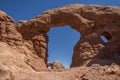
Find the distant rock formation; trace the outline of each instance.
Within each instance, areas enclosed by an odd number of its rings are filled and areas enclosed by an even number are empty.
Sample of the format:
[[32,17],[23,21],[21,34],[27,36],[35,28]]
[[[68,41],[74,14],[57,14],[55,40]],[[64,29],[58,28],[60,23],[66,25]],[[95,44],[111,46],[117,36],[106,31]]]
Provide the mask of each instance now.
[[64,69],[65,68],[60,62],[55,60],[53,63],[47,63],[47,66],[50,67],[52,68],[50,69]]
[[[80,80],[114,80],[119,80],[120,78],[120,24],[120,8],[118,7],[107,6],[89,5],[71,4],[73,5],[64,6],[62,7],[49,10],[34,18],[30,20],[26,21],[25,20],[21,21],[16,25],[14,24],[14,20],[4,12],[0,10],[0,68],[0,77],[1,75],[0,80],[33,80]],[[80,40],[77,43],[74,48],[74,51],[72,59],[71,67],[70,69],[58,70],[47,70],[47,66],[48,60],[47,62],[48,54],[48,37],[47,32],[51,29],[49,28],[60,26],[65,26],[63,25],[68,25],[72,28],[80,32],[81,36]],[[103,43],[105,42],[99,37],[104,36],[108,41],[107,43]],[[54,62],[53,66],[60,65],[60,63],[58,63]],[[77,67],[78,68],[73,68],[73,67]],[[50,72],[53,71],[53,73]]]

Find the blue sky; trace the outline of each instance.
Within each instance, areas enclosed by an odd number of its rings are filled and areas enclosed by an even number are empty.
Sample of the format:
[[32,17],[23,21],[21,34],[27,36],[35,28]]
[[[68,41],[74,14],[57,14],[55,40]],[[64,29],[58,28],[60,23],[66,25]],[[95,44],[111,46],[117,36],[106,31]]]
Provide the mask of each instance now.
[[[19,20],[28,20],[42,13],[43,12],[53,8],[55,8],[66,5],[71,4],[96,4],[101,5],[116,6],[120,6],[120,0],[0,0],[0,10],[2,10],[4,11],[12,17],[14,18],[16,24]],[[73,52],[73,47],[76,43],[80,37],[80,34],[74,30],[67,26],[66,27],[64,26],[65,27],[53,28],[48,32],[49,40],[49,47],[48,45],[49,51],[48,49],[49,56],[48,60],[51,62],[55,60],[59,60],[64,66],[69,67],[69,65],[70,65]]]

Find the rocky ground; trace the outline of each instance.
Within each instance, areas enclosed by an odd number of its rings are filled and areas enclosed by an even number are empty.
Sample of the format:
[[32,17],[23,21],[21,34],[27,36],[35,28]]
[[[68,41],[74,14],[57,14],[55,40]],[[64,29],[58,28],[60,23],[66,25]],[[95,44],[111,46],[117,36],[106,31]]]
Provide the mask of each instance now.
[[67,69],[54,69],[42,70],[39,72],[33,71],[19,70],[15,73],[13,73],[5,68],[0,68],[0,80],[119,80],[120,78],[120,67],[118,65],[114,64],[113,64],[109,66],[106,66],[102,67],[104,66],[95,65],[91,67],[82,67]]

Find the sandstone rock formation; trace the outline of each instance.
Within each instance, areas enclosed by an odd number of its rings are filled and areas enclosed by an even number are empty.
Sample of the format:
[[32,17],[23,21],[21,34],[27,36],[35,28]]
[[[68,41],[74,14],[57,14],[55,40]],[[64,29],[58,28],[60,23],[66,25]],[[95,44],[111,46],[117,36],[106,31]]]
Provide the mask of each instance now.
[[55,60],[53,63],[47,63],[47,67],[51,67],[51,69],[64,69],[65,68],[60,62]]
[[[120,8],[118,7],[105,6],[91,5],[86,5],[75,4],[71,5],[61,7],[50,10],[49,10],[34,18],[30,20],[26,21],[25,20],[21,21],[16,25],[14,25],[14,20],[4,12],[0,10],[0,68],[0,77],[1,75],[0,80],[7,80],[5,79],[12,80],[59,80],[119,80],[120,78]],[[47,70],[48,46],[48,39],[47,32],[51,29],[49,28],[63,26],[68,24],[72,28],[80,32],[81,36],[80,40],[77,43],[74,48],[74,51],[71,65],[71,69],[57,70]],[[104,43],[102,39],[100,38],[102,35],[106,37],[108,41],[107,43]],[[78,67],[80,68],[72,68],[74,67]],[[95,66],[95,65],[99,65],[100,66]]]
[[[72,27],[74,29],[81,33],[81,37],[77,44],[75,46],[74,51],[73,58],[72,62],[71,67],[76,67],[89,64],[89,65],[91,65],[90,63],[94,62],[97,63],[94,61],[90,62],[88,61],[94,58],[98,58],[98,55],[104,53],[102,54],[106,54],[107,58],[107,60],[109,56],[111,61],[112,59],[114,54],[120,56],[119,53],[119,42],[120,26],[120,8],[116,7],[104,6],[88,6],[76,4],[75,5],[71,5],[63,7],[50,10],[24,23],[20,26],[18,27],[18,31],[20,32],[23,37],[24,40],[30,40],[36,48],[35,49],[36,53],[46,61],[48,56],[47,55],[47,48],[48,38],[46,33],[48,32],[51,27],[54,27],[68,25]],[[102,41],[100,37],[102,35],[103,35],[110,41],[106,44]],[[40,37],[42,37],[45,39],[44,42],[41,39],[40,41]],[[114,48],[115,51],[108,51]],[[114,57],[114,60],[119,59]],[[110,56],[109,54],[111,54],[111,58]],[[118,43],[113,43],[116,42]],[[106,34],[107,32],[107,36]],[[108,64],[107,62],[106,64]],[[109,50],[106,50],[107,49]],[[101,56],[102,58],[102,55]]]
[[43,68],[44,69],[46,68],[46,64],[45,64],[43,59],[37,56],[35,50],[34,52],[33,44],[29,41],[24,41],[21,35],[17,30],[14,25],[14,23],[13,19],[6,14],[4,12],[0,11],[0,65],[4,66],[2,65],[4,65],[13,69],[17,70],[19,69],[16,69],[17,67],[20,68],[28,69],[26,68],[29,64],[29,67],[34,69],[35,70],[39,70]]

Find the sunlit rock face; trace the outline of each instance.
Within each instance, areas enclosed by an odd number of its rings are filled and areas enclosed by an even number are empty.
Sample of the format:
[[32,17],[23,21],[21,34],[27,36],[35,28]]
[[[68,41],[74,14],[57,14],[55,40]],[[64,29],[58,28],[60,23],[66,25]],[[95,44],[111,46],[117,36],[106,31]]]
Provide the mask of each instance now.
[[[74,4],[72,5],[64,6],[62,7],[49,10],[34,18],[30,20],[26,21],[25,20],[21,21],[20,21],[15,27],[13,19],[4,12],[0,10],[0,66],[2,70],[0,72],[0,77],[1,75],[3,80],[8,79],[23,80],[52,80],[56,79],[61,80],[77,80],[82,79],[86,80],[89,79],[96,80],[102,78],[100,79],[108,80],[108,77],[104,76],[103,75],[112,75],[111,80],[115,80],[114,79],[118,80],[120,79],[118,75],[120,71],[119,67],[120,63],[120,8],[118,7],[105,6],[91,5],[86,5]],[[47,69],[48,47],[48,42],[49,42],[47,34],[51,27],[63,26],[68,25],[72,28],[76,30],[81,34],[81,38],[80,39],[77,43],[74,48],[74,51],[72,59],[71,68],[74,67],[87,66],[95,66],[94,68],[89,67],[79,68],[75,68],[68,70],[61,70],[61,75],[59,75],[59,71],[54,74],[53,72],[52,75],[49,71],[45,73],[39,73],[40,71],[44,71]],[[103,43],[105,42],[101,39],[101,36],[104,36],[108,41],[107,43]],[[96,75],[89,75],[92,73],[88,73],[92,70],[92,71]],[[95,71],[99,69],[103,71],[103,72]],[[94,65],[98,64],[101,65],[101,66],[96,66]],[[103,66],[105,66],[103,65],[108,65],[105,67],[100,67]],[[112,66],[109,70],[109,65]],[[3,69],[4,75],[1,72]],[[47,79],[45,75],[49,76],[48,77]],[[102,76],[99,77],[98,75],[102,75]],[[105,70],[107,71],[105,73],[104,70]],[[57,78],[55,78],[56,76],[57,74]]]
[[58,61],[54,61],[53,63],[49,63],[51,62],[47,63],[47,67],[49,68],[50,67],[52,69],[64,69],[65,67]]

